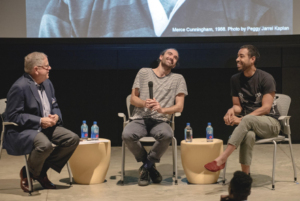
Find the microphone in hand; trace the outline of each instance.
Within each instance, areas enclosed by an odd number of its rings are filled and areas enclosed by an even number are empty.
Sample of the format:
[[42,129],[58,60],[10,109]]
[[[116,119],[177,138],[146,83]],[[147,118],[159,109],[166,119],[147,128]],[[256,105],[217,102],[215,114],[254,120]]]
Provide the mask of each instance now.
[[153,99],[153,82],[151,81],[148,82],[149,91],[149,95],[150,99]]

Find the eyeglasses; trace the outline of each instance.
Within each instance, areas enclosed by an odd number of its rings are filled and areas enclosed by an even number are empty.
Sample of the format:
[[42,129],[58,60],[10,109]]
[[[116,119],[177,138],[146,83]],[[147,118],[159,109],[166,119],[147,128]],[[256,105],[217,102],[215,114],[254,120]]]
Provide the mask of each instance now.
[[44,65],[46,66],[38,66],[36,67],[40,67],[46,70],[50,70],[48,69],[52,66],[48,65]]

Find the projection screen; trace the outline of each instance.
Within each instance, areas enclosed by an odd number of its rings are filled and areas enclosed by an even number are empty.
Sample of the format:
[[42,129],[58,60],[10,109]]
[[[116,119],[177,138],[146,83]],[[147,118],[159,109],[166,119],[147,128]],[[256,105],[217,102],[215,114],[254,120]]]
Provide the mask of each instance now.
[[[295,11],[295,1],[291,0],[37,0],[26,0],[20,1],[11,0],[11,2],[24,2],[26,13],[23,19],[26,19],[26,30],[23,37],[34,38],[68,38],[77,37],[84,38],[88,37],[93,38],[118,37],[116,38],[151,37],[189,37],[234,36],[273,35],[285,35],[300,34],[295,32],[294,21],[293,11]],[[10,37],[9,31],[2,35],[0,29],[0,37]],[[0,9],[0,16],[6,8],[2,6]],[[0,23],[9,23],[9,19],[0,21]]]

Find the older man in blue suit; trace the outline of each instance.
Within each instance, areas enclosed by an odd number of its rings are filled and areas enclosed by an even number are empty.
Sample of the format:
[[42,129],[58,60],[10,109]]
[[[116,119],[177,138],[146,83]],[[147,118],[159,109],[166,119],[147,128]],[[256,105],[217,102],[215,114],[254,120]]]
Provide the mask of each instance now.
[[[7,96],[6,121],[13,122],[19,126],[10,126],[6,129],[4,145],[9,155],[19,155],[30,154],[28,161],[29,171],[32,178],[38,181],[46,189],[55,189],[56,187],[48,178],[46,173],[50,167],[59,173],[73,153],[79,143],[79,137],[69,130],[62,127],[62,116],[56,100],[53,86],[49,79],[49,72],[51,69],[47,57],[44,53],[34,52],[25,57],[25,73],[12,86]],[[29,192],[29,187],[25,167],[23,167],[20,172],[21,182],[21,187],[24,192]],[[58,145],[54,150],[52,144]]]

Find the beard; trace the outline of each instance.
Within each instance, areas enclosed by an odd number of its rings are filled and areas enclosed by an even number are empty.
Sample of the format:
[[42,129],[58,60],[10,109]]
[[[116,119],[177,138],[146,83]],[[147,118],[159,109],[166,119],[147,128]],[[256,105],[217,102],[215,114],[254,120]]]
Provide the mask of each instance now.
[[166,61],[168,60],[161,60],[161,65],[165,68],[169,69],[173,69],[175,66],[173,63],[169,62]]
[[239,63],[240,66],[236,67],[238,68],[238,71],[245,71],[251,67],[251,65],[249,64],[247,64],[240,62]]

